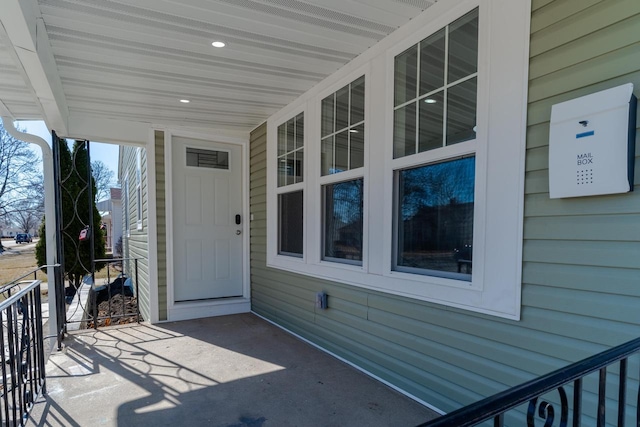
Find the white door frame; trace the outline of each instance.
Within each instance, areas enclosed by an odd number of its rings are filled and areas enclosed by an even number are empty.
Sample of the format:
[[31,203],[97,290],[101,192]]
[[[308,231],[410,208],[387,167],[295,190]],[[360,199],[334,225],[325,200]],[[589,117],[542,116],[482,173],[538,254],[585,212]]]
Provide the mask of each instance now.
[[[215,130],[208,134],[182,130],[175,130],[165,129],[164,149],[165,171],[165,200],[167,255],[167,321],[173,321],[240,313],[249,312],[251,308],[250,297],[250,245],[249,180],[249,140],[241,138],[220,135],[216,136]],[[217,142],[239,146],[242,153],[242,215],[244,219],[241,224],[243,237],[242,242],[242,260],[243,296],[238,298],[226,298],[218,300],[186,302],[175,303],[173,229],[173,197],[172,193],[173,175],[173,161],[171,153],[171,142],[174,136],[196,139],[206,142]]]

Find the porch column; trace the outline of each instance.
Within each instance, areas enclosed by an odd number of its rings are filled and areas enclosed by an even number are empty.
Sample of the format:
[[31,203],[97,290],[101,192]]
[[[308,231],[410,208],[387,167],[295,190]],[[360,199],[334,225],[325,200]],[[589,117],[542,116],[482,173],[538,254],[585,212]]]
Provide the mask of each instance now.
[[[48,301],[49,305],[49,320],[50,336],[57,336],[57,322],[55,282],[55,273],[53,265],[57,264],[56,255],[56,251],[57,243],[56,239],[55,206],[55,188],[53,168],[53,159],[52,150],[46,141],[39,136],[22,132],[16,129],[13,123],[13,119],[9,117],[3,116],[1,118],[5,129],[11,136],[19,140],[38,145],[42,149],[43,171],[44,176],[45,202],[46,240],[47,244],[46,248],[47,270],[47,274],[49,285]],[[51,348],[53,348],[53,344],[57,341],[52,341]]]

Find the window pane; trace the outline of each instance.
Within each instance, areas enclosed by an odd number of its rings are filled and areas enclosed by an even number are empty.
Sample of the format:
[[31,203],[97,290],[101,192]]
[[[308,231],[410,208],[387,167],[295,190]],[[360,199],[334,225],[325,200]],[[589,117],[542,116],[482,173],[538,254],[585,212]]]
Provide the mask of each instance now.
[[[186,147],[186,166],[205,168],[224,169],[229,170],[229,152],[201,149]],[[141,181],[141,171],[138,164],[137,175],[137,184],[139,185]]]
[[412,99],[416,98],[417,61],[417,44],[396,57],[395,59],[394,90],[394,105],[396,106],[404,103]]
[[349,117],[349,86],[347,85],[336,92],[336,121],[335,132],[345,128],[350,124],[348,123]]
[[444,86],[444,70],[445,48],[445,30],[443,29],[420,42],[420,95],[427,93],[440,88]]
[[419,152],[421,152],[442,147],[443,145],[443,122],[444,100],[443,92],[439,92],[424,99],[420,100],[419,105],[420,109],[419,124]]
[[300,148],[304,146],[304,116],[305,115],[301,114],[295,118],[296,124],[296,128],[295,126],[296,132],[296,138],[295,149]]
[[322,121],[321,130],[321,136],[323,137],[330,134],[334,132],[334,93],[327,98],[323,99],[321,109],[321,123]]
[[363,178],[350,181],[324,186],[324,258],[338,259],[355,261],[360,265],[362,257],[363,222]]
[[321,173],[323,176],[332,173],[333,165],[333,160],[334,154],[333,143],[334,137],[332,136],[322,140],[321,145]]
[[291,152],[293,153],[289,153],[286,157],[287,160],[286,165],[286,185],[289,185],[295,183],[295,153]]
[[475,158],[469,157],[452,161],[398,171],[397,240],[397,269],[425,274],[437,272],[462,273],[458,278],[470,279],[472,268],[473,223],[474,203]]
[[291,119],[286,122],[287,128],[287,152],[292,152],[295,148],[295,119]]
[[350,169],[358,168],[364,166],[364,125],[362,124],[350,130],[349,137],[350,135]]
[[343,131],[335,136],[335,165],[330,173],[337,173],[342,172],[348,170],[348,157],[349,153],[348,146],[348,131]]
[[415,154],[416,150],[416,103],[413,103],[394,111],[394,159],[408,155]]
[[286,152],[286,124],[283,124],[278,127],[278,156],[280,156]]
[[350,124],[351,126],[364,120],[365,90],[365,80],[364,76],[351,83],[351,119]]
[[295,181],[296,183],[303,182],[304,174],[304,152],[303,150],[299,150],[295,152]]
[[457,143],[473,139],[476,137],[474,129],[476,125],[476,103],[477,81],[475,77],[462,83],[449,88],[448,92],[447,109],[447,145],[451,145]]
[[278,187],[284,186],[287,185],[287,163],[286,156],[283,156],[278,158]]
[[278,252],[285,255],[302,256],[303,252],[303,191],[296,191],[298,192],[279,194],[279,245]]
[[478,8],[452,23],[449,27],[449,45],[448,82],[452,83],[477,71],[478,49]]

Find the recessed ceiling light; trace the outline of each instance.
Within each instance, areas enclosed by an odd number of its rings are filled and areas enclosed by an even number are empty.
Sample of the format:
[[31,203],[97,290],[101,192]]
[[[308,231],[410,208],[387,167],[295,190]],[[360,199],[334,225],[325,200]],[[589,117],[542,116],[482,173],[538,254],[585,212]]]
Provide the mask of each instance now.
[[429,104],[433,104],[437,102],[435,99],[428,98],[424,100],[424,102]]
[[187,99],[181,99],[180,102],[183,103],[188,103],[191,101]]
[[359,131],[355,129],[350,129],[349,132],[354,133],[358,133]]
[[212,46],[218,48],[226,47],[225,46],[226,44],[224,42],[220,41],[214,41],[213,43],[212,41]]

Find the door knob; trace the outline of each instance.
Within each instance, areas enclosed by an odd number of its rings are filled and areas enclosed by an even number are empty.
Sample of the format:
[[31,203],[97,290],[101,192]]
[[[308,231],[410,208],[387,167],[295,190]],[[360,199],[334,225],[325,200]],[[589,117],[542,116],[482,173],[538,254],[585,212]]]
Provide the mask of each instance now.
[[242,233],[241,230],[236,230],[236,235],[240,235]]

